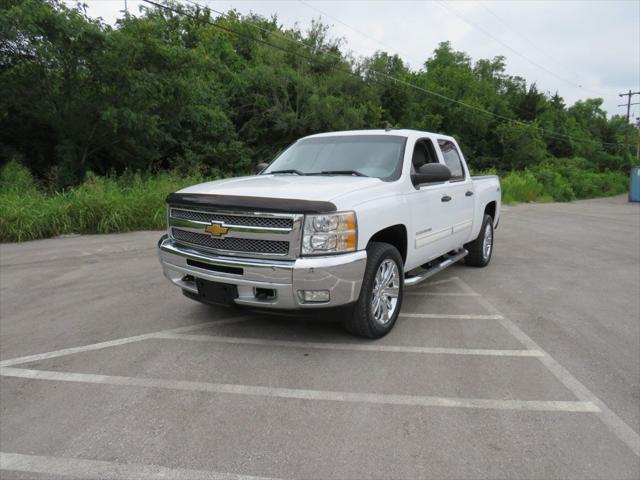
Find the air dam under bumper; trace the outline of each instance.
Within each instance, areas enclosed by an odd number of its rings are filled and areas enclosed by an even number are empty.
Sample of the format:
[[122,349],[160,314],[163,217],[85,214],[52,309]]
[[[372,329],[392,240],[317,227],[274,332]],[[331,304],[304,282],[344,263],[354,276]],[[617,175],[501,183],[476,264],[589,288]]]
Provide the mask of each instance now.
[[[320,308],[333,307],[350,303],[358,299],[366,266],[366,251],[320,257],[304,257],[293,260],[272,260],[222,256],[193,249],[177,243],[164,234],[158,243],[159,255],[165,276],[174,284],[191,293],[198,293],[194,278],[234,285],[238,287],[238,297],[235,304],[255,307],[281,309]],[[305,303],[299,293],[305,290],[323,290],[329,292],[330,301]],[[273,296],[265,295],[265,291],[273,291]]]

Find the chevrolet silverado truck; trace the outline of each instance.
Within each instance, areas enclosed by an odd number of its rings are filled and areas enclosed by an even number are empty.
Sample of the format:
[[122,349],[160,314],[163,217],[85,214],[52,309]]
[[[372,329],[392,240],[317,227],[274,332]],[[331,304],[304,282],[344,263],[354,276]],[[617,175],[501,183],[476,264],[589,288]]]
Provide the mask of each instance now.
[[380,338],[392,329],[401,310],[403,291],[464,258],[466,264],[482,268],[490,262],[501,205],[500,182],[495,176],[472,177],[454,137],[420,131],[388,129],[323,133],[299,139],[268,164],[261,164],[257,175],[208,182],[183,189],[167,197],[168,232],[158,242],[160,260],[165,276],[189,298],[211,304],[227,304],[272,311],[340,308],[347,329],[358,336]]

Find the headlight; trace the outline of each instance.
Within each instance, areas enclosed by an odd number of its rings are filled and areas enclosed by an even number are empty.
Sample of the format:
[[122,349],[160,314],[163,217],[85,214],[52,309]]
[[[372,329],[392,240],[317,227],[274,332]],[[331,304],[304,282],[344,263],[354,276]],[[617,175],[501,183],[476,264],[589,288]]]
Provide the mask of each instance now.
[[343,252],[355,251],[357,246],[357,224],[355,212],[343,212],[345,213],[314,215],[306,215],[303,233],[302,252],[303,255],[318,255]]

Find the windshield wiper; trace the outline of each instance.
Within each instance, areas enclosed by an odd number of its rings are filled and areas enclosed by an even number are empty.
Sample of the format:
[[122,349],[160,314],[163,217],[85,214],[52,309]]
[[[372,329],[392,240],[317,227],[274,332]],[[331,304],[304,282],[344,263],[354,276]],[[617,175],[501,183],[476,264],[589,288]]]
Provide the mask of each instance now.
[[296,169],[285,169],[283,170],[279,170],[268,172],[266,173],[269,174],[288,173],[293,173],[299,175],[306,175],[306,173]]
[[310,173],[306,173],[296,169],[284,169],[282,170],[277,170],[265,173],[268,174],[285,174],[290,173],[303,176],[306,175],[352,175],[364,177],[369,177],[365,174],[356,170],[330,170]]
[[352,175],[364,177],[368,177],[369,176],[365,174],[356,170],[331,170],[327,171],[322,171],[316,174],[321,175],[328,174],[345,175]]

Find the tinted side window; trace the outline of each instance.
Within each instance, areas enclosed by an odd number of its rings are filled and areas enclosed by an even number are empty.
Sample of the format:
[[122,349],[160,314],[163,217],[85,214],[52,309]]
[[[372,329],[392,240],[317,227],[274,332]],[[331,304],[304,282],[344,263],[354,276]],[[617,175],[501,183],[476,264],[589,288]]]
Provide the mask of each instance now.
[[439,163],[432,143],[429,139],[424,139],[416,142],[413,154],[412,161],[412,172],[416,171],[423,165],[429,163]]
[[459,180],[464,179],[464,170],[460,156],[453,142],[446,140],[439,140],[438,143],[443,154],[444,162],[451,171],[452,175],[451,180]]

